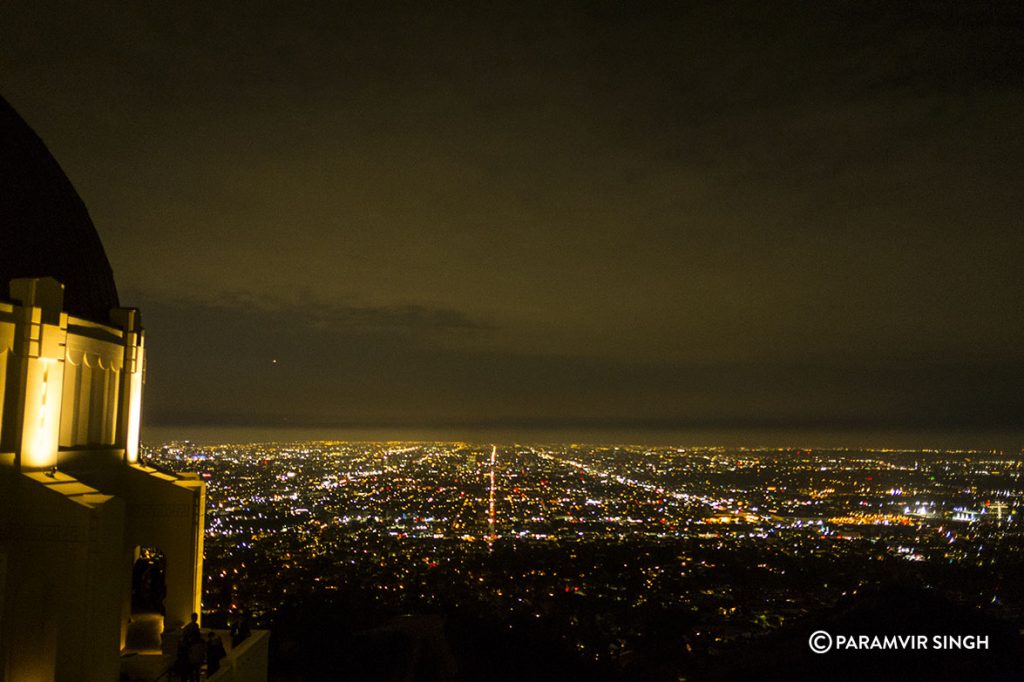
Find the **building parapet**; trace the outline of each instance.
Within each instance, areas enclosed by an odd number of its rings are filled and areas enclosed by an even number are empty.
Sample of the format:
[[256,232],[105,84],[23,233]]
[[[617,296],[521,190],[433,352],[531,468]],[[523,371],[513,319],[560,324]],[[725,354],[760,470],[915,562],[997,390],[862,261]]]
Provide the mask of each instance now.
[[[254,630],[249,637],[227,652],[225,658],[221,660],[219,670],[207,678],[208,682],[266,682],[268,675],[268,665],[270,632],[263,630]],[[228,633],[220,632],[221,639],[231,639]]]

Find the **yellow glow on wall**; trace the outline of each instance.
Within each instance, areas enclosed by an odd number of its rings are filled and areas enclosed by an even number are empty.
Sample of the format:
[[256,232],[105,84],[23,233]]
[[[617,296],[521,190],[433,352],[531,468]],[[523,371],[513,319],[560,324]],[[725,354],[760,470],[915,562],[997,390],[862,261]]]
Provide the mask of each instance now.
[[56,464],[57,457],[63,374],[63,365],[53,358],[40,358],[31,362],[25,395],[25,407],[21,459],[22,466],[33,468],[45,468]]
[[25,682],[51,682],[54,678],[53,664],[47,665],[48,661],[40,661],[43,655],[37,654],[37,658],[26,661],[16,661],[12,671],[14,674],[11,679],[23,680]]
[[142,372],[137,370],[131,373],[130,380],[128,415],[128,425],[126,439],[126,458],[129,463],[134,463],[138,461],[138,453],[140,434],[142,386]]

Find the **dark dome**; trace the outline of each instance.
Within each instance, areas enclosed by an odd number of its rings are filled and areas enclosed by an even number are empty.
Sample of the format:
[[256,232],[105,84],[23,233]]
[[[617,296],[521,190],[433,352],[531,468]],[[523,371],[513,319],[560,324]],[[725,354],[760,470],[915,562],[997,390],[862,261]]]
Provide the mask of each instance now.
[[110,308],[118,307],[118,297],[111,267],[86,207],[59,165],[39,137],[4,99],[0,96],[0,298],[9,298],[8,282],[13,278],[50,276],[65,284],[64,309],[70,314],[108,324]]

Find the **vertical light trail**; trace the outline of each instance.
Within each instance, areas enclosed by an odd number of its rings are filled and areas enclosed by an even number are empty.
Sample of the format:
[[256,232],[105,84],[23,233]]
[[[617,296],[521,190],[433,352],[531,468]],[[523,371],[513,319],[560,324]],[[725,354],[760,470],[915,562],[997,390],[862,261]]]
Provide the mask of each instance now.
[[496,539],[495,530],[495,474],[496,452],[496,445],[492,447],[490,463],[490,480],[489,503],[489,527],[488,544],[492,543]]

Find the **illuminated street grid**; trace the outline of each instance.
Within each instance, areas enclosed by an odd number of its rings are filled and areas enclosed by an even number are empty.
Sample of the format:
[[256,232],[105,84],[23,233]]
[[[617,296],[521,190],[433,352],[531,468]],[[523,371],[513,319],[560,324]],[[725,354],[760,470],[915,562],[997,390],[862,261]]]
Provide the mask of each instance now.
[[318,442],[201,446],[179,442],[145,449],[146,462],[167,469],[198,472],[208,483],[204,613],[221,614],[238,605],[250,609],[257,620],[267,619],[292,597],[357,592],[397,611],[470,609],[562,639],[588,659],[615,660],[640,645],[652,618],[671,616],[688,651],[712,653],[731,640],[765,634],[870,585],[893,580],[937,589],[958,602],[973,604],[1000,618],[1021,617],[1021,581],[1004,578],[1022,567],[1023,466],[1020,460],[983,452],[827,451],[620,447]]

